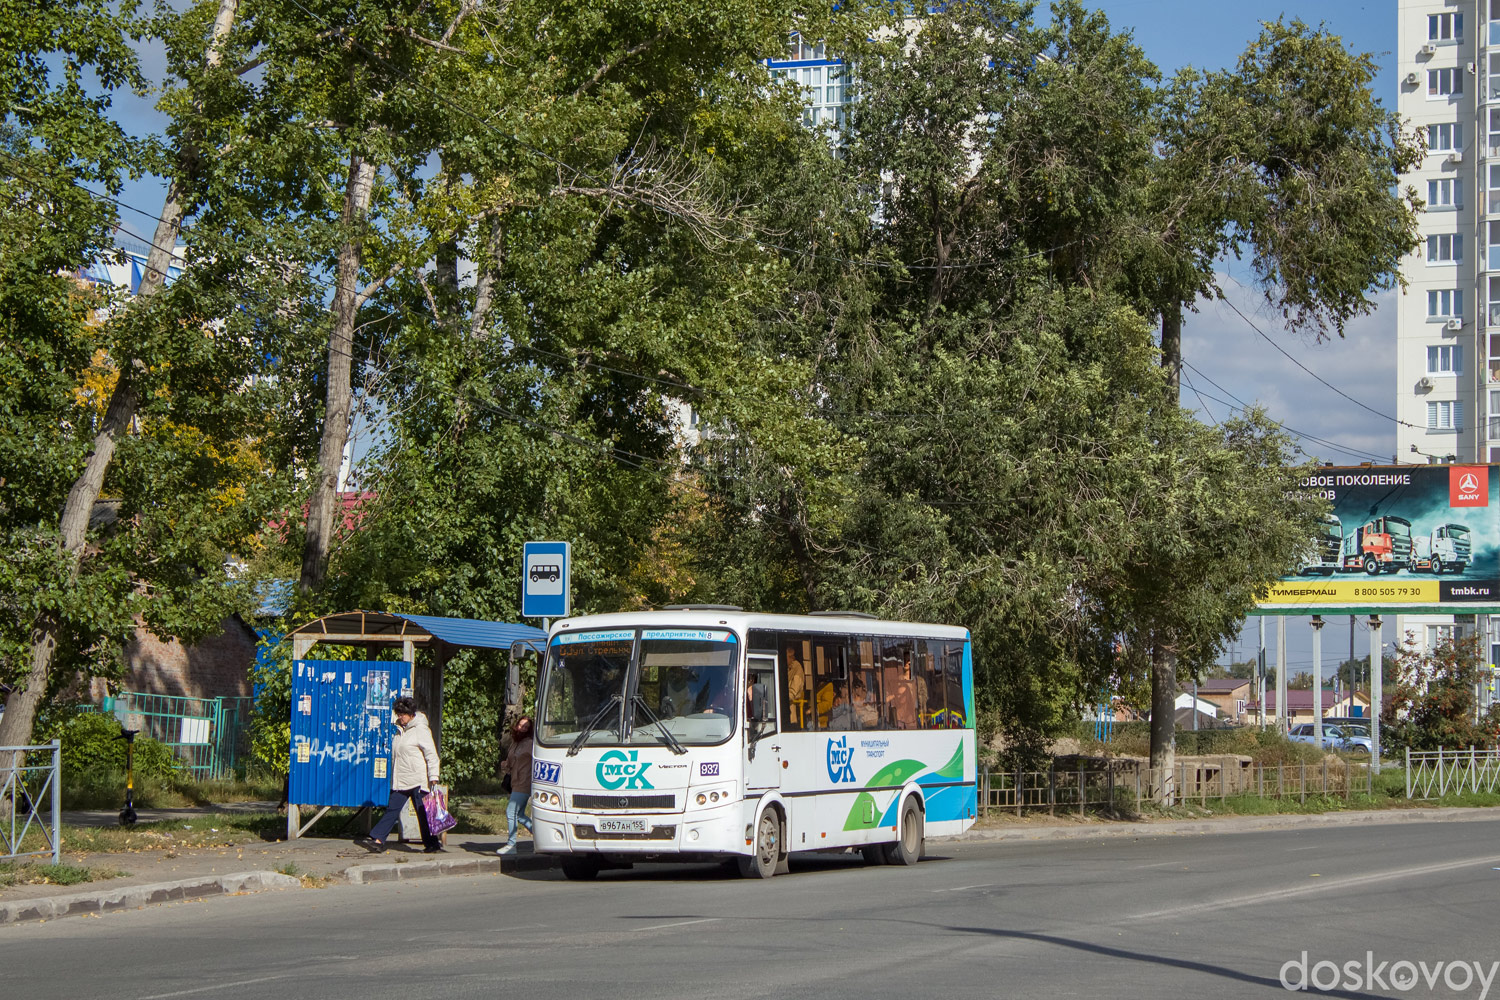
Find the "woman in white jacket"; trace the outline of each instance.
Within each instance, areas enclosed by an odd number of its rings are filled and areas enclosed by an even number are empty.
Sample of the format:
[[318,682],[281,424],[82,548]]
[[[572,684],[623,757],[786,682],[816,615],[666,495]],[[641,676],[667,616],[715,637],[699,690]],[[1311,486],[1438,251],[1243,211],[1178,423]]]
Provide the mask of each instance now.
[[428,720],[423,713],[417,711],[415,700],[407,695],[396,699],[393,708],[398,728],[391,745],[392,766],[390,799],[385,811],[368,836],[358,842],[368,850],[378,854],[386,849],[385,840],[394,827],[406,802],[412,801],[423,840],[425,853],[436,853],[443,850],[440,840],[432,834],[428,826],[424,802],[426,796],[439,779],[439,758]]

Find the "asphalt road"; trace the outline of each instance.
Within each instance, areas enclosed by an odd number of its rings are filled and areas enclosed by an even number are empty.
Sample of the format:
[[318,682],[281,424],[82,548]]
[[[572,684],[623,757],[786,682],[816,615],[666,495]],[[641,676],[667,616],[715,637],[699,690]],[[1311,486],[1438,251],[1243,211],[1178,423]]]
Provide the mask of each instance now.
[[[1284,995],[1282,965],[1302,959],[1331,997],[1500,997],[1500,823],[1447,822],[1124,840],[929,845],[930,858],[914,868],[868,868],[846,857],[795,861],[791,875],[754,883],[706,866],[650,866],[602,875],[596,883],[568,883],[555,873],[457,878],[259,894],[0,929],[2,995],[23,1000],[313,997],[556,998],[975,997],[1200,998]],[[1418,982],[1403,990],[1401,961],[1410,961]]]

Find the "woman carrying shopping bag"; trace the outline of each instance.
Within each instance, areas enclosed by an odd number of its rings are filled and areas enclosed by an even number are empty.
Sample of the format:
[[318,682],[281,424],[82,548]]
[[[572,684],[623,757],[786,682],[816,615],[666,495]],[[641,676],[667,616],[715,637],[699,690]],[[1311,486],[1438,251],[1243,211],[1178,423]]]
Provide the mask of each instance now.
[[523,824],[529,832],[533,830],[532,820],[525,814],[531,788],[533,743],[532,736],[532,719],[523,715],[514,725],[511,732],[511,747],[502,765],[502,770],[510,780],[510,791],[506,810],[508,833],[508,843],[496,852],[502,856],[517,853],[518,826]]
[[412,801],[424,844],[424,853],[436,853],[444,850],[440,840],[430,829],[424,800],[439,779],[439,758],[427,717],[418,711],[413,697],[403,696],[395,700],[393,707],[398,729],[391,746],[392,763],[390,799],[385,811],[368,836],[357,841],[373,854],[386,850],[385,840],[395,826],[407,801]]

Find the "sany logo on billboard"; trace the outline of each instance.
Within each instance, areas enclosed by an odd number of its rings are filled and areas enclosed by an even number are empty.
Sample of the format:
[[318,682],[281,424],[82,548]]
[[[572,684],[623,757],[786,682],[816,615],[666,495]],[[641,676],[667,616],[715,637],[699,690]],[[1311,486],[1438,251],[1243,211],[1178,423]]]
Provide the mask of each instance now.
[[1449,468],[1450,507],[1475,507],[1488,506],[1488,466],[1454,466]]
[[652,765],[649,761],[644,763],[638,762],[638,751],[632,750],[627,752],[612,750],[602,755],[596,769],[596,774],[599,784],[607,790],[632,789],[651,789],[655,787],[644,777],[646,770]]
[[852,767],[852,751],[847,745],[847,737],[841,737],[836,740],[829,738],[827,746],[827,768],[830,780],[835,783],[857,781]]

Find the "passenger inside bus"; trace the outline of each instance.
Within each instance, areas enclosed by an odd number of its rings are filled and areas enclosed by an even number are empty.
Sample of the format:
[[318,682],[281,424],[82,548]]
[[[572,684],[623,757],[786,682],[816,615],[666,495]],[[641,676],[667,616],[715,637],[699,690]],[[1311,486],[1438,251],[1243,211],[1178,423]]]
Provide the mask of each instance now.
[[918,714],[916,689],[912,679],[911,655],[908,651],[902,664],[893,669],[887,668],[885,683],[885,702],[888,726],[899,729],[918,729]]
[[809,684],[805,665],[800,651],[796,645],[790,645],[785,648],[784,664],[787,683],[787,716],[786,725],[789,730],[802,730],[806,728]]
[[861,671],[855,674],[853,682],[853,717],[859,729],[872,730],[880,727],[880,712],[875,693],[872,687],[873,673],[868,674],[870,680],[866,680],[868,671]]

